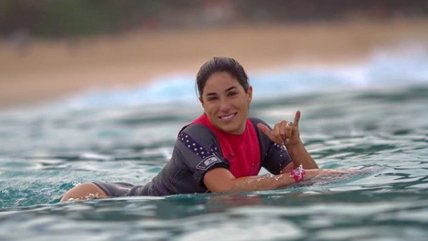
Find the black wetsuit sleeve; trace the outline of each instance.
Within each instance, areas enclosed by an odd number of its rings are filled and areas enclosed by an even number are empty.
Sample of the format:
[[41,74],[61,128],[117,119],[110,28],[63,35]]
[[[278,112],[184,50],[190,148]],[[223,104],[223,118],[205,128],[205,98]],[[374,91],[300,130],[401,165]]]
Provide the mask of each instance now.
[[257,118],[250,118],[256,130],[257,134],[259,138],[261,154],[262,166],[263,167],[273,174],[280,174],[283,168],[287,166],[292,160],[290,156],[285,147],[285,146],[277,144],[270,140],[268,136],[263,133],[262,131],[257,128],[257,123],[262,123],[269,127],[269,125],[263,121]]
[[176,147],[175,145],[176,156],[185,167],[189,171],[196,182],[204,186],[203,182],[203,178],[206,172],[214,168],[223,167],[229,170],[229,165],[228,161],[224,159],[221,153],[220,146],[213,133],[207,128],[201,124],[191,124],[180,131],[177,138]]

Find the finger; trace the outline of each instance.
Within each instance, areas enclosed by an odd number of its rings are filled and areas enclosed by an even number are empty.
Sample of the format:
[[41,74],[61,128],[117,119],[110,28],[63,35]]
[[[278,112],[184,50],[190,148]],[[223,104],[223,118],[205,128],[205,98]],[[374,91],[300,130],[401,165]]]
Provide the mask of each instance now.
[[293,128],[292,126],[287,126],[286,130],[285,131],[286,138],[291,138],[292,134]]
[[280,124],[280,135],[283,140],[286,138],[286,130],[288,123],[285,121],[281,121]]
[[281,132],[281,122],[276,124],[275,125],[273,130],[274,132],[274,134],[277,139],[281,139],[282,141]]
[[294,119],[294,124],[297,128],[299,126],[300,116],[301,118],[301,113],[298,109],[298,111],[296,111]]

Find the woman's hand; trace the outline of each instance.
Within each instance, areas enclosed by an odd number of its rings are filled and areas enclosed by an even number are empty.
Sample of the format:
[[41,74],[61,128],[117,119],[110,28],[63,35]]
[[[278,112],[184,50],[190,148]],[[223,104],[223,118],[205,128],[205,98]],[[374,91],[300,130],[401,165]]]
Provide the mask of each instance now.
[[290,122],[286,120],[283,120],[275,124],[272,130],[267,126],[261,123],[256,126],[264,133],[274,142],[278,144],[283,144],[287,146],[291,146],[296,145],[302,143],[301,138],[300,140],[299,124],[301,113],[300,111],[297,111],[294,118],[294,122]]
[[300,111],[297,111],[294,118],[294,122],[291,122],[284,120],[276,124],[272,130],[267,126],[260,123],[256,126],[274,142],[285,146],[292,159],[294,164],[293,168],[297,167],[302,164],[305,169],[318,169],[318,165],[316,163],[307,151],[300,137],[299,124],[301,113]]

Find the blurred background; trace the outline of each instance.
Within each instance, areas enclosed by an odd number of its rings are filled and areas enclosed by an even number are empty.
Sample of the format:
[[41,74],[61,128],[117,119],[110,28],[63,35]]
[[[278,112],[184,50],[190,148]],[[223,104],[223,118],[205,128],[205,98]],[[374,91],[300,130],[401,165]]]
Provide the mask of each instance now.
[[[147,0],[0,0],[0,240],[74,240],[80,236],[84,240],[254,240],[359,240],[426,241],[428,236],[428,31],[428,0]],[[306,147],[322,169],[355,169],[355,175],[319,179],[276,190],[220,195],[175,195],[163,198],[143,197],[58,205],[60,198],[66,191],[82,182],[101,181],[147,184],[170,159],[179,130],[202,113],[195,91],[195,76],[201,64],[214,56],[232,56],[245,66],[254,90],[250,115],[259,117],[271,125],[283,119],[291,121],[297,109],[302,110],[301,135]]]
[[126,88],[145,85],[154,81],[160,76],[185,73],[193,76],[201,64],[213,56],[232,56],[242,63],[250,74],[265,69],[319,65],[340,65],[365,61],[375,51],[401,45],[416,45],[425,50],[428,44],[428,1],[424,0],[290,0],[286,1],[272,0],[179,0],[138,1],[92,0],[0,0],[0,108],[37,103],[64,96],[73,95],[83,90]]

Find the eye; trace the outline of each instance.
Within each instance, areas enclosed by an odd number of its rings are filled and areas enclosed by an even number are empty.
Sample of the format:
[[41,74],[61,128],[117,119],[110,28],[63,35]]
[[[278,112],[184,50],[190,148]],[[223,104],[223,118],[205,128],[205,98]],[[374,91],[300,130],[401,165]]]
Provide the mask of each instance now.
[[210,96],[206,98],[208,102],[209,101],[214,101],[218,99],[218,97],[216,96]]
[[229,92],[227,95],[230,96],[234,96],[238,94],[238,92],[234,91]]

